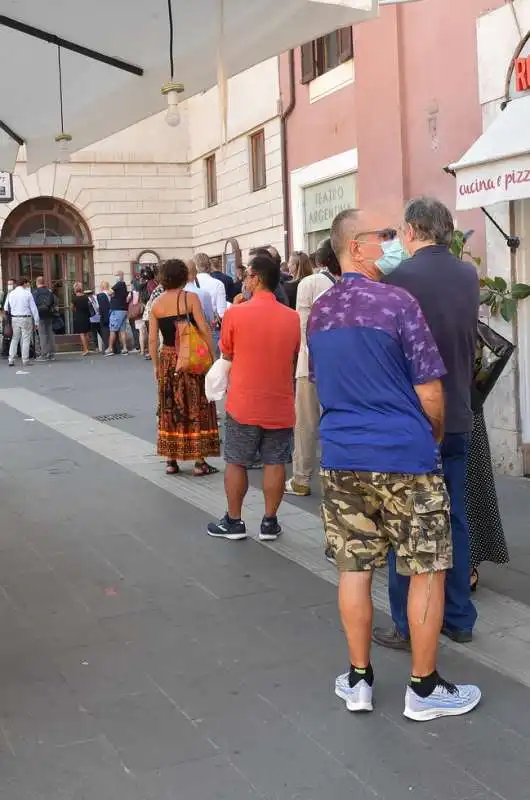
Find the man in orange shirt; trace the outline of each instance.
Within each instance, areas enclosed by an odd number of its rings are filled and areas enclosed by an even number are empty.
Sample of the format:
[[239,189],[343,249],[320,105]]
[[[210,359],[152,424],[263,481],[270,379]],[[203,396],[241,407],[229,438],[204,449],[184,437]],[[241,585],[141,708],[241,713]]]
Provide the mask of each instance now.
[[295,424],[294,369],[300,344],[300,327],[297,313],[277,301],[274,294],[280,279],[280,266],[268,255],[259,255],[250,262],[246,284],[253,297],[250,301],[229,309],[223,319],[220,347],[224,359],[232,362],[226,409],[225,452],[225,488],[228,506],[226,515],[218,522],[208,524],[208,534],[213,537],[235,540],[246,539],[246,525],[241,518],[243,501],[248,489],[248,469],[253,465],[258,451],[264,464],[263,490],[265,499],[265,512],[260,531],[260,540],[273,541],[281,534],[277,511],[283,497],[285,484],[285,465],[290,461],[293,429]]

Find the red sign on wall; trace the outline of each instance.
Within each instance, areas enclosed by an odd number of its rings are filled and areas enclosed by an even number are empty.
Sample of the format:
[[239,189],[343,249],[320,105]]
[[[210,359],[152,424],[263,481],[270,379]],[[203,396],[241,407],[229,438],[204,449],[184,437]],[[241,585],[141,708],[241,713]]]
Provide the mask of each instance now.
[[514,63],[515,87],[517,92],[523,92],[530,89],[530,56],[525,57],[518,57]]

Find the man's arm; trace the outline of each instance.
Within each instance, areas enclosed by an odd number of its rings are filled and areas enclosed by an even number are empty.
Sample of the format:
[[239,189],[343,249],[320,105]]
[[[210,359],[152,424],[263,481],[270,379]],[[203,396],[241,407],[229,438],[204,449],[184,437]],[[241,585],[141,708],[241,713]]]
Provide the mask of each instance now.
[[219,346],[221,353],[222,359],[231,362],[233,359],[234,352],[233,335],[234,330],[233,327],[233,309],[229,309],[225,315],[221,329],[221,336]]
[[29,303],[31,312],[36,326],[40,325],[39,324],[40,319],[39,314],[34,298],[32,294],[30,294],[29,297]]
[[211,325],[214,319],[214,314],[212,302],[210,294],[206,291],[202,289],[199,289],[201,302],[203,306],[203,311],[208,323]]
[[313,302],[313,293],[311,283],[311,281],[303,279],[300,283],[298,288],[296,308],[300,318],[300,329],[301,335],[300,348],[307,348],[307,325]]
[[227,309],[227,303],[226,290],[224,284],[220,281],[216,280],[217,285],[215,294],[216,304],[216,312],[221,319],[223,318]]
[[432,425],[434,437],[437,443],[441,442],[444,436],[445,408],[445,401],[441,380],[437,379],[427,383],[415,385],[414,387],[419,399],[424,413]]
[[443,390],[440,378],[446,374],[446,370],[433,337],[418,303],[413,297],[404,295],[401,313],[399,334],[402,348],[408,365],[411,381],[417,394],[424,412],[432,425],[434,438],[440,442],[444,434],[444,424],[445,404]]

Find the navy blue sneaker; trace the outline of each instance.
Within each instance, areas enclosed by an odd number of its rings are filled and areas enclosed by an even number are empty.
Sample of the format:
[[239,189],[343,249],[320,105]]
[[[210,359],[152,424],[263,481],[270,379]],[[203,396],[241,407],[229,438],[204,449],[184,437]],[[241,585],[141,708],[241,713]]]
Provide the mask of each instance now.
[[282,529],[278,522],[277,517],[267,517],[265,516],[262,521],[260,529],[259,539],[262,541],[274,541],[282,534]]
[[218,523],[209,523],[207,529],[208,535],[215,538],[222,538],[230,540],[242,540],[247,538],[247,535],[245,523],[241,520],[235,521],[230,519],[227,513]]

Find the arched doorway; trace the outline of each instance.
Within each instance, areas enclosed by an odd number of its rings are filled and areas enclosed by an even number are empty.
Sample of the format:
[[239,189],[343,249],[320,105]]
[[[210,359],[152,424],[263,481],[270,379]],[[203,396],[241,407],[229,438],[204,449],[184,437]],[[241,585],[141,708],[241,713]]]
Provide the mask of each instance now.
[[2,229],[0,244],[4,289],[8,278],[27,277],[34,288],[37,277],[43,276],[48,287],[52,288],[59,300],[59,312],[64,324],[63,334],[73,334],[72,314],[70,309],[74,282],[81,282],[85,289],[94,288],[93,247],[89,228],[77,210],[64,201],[51,197],[39,197],[20,204],[7,218]]

